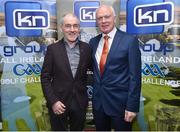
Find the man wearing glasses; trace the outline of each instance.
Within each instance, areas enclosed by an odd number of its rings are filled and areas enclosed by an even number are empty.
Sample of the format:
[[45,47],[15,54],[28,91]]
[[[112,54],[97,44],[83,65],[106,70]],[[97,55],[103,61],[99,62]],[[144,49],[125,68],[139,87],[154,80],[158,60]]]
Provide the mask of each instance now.
[[61,22],[61,30],[64,36],[60,41],[49,46],[48,46],[43,65],[41,75],[41,82],[44,95],[47,101],[47,105],[49,110],[51,127],[52,131],[59,130],[65,131],[68,130],[73,131],[77,130],[79,131],[83,130],[88,102],[86,83],[87,74],[86,73],[90,65],[91,55],[91,51],[89,46],[87,43],[83,42],[78,39],[80,32],[80,27],[78,18],[73,14],[67,13],[63,18]]

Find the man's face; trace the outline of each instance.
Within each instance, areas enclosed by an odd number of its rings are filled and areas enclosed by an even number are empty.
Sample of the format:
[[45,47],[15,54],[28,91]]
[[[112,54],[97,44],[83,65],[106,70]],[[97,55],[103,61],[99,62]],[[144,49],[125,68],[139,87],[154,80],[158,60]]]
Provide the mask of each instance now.
[[72,16],[66,16],[64,19],[64,21],[61,27],[63,33],[65,38],[68,42],[70,44],[74,43],[78,37],[80,33],[80,30],[79,21],[77,20],[78,19]]
[[101,7],[96,13],[96,21],[101,32],[105,33],[106,34],[107,34],[112,31],[115,25],[115,16],[113,14],[112,10],[109,8],[105,7]]

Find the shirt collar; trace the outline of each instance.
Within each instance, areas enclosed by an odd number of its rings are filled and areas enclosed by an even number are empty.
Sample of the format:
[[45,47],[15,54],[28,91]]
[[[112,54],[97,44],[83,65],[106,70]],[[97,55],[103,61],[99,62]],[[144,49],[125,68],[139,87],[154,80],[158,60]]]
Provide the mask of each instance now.
[[111,38],[113,38],[114,37],[117,30],[115,26],[112,31],[107,34],[102,33],[104,34],[102,34],[103,39],[105,35],[107,35]]
[[64,42],[68,47],[73,48],[78,44],[79,40],[77,37],[77,39],[73,44],[69,44],[66,38],[64,38]]

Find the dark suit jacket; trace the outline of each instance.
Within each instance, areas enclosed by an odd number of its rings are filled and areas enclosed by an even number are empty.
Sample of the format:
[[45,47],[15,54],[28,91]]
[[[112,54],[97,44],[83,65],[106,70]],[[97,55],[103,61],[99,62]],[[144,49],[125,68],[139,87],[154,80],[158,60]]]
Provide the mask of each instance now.
[[85,109],[88,103],[87,91],[86,87],[87,69],[89,67],[91,58],[91,52],[90,48],[88,44],[81,41],[78,42],[80,51],[80,59],[78,68],[74,79],[73,77],[65,47],[64,41],[63,39],[58,42],[54,44],[48,46],[43,65],[41,75],[41,82],[44,95],[47,101],[48,107],[50,107],[56,102],[60,100],[61,101],[65,104],[65,105],[67,109],[69,105],[73,95],[74,94],[77,99],[77,100],[82,108]]
[[103,107],[106,114],[113,116],[119,116],[123,114],[124,116],[124,113],[125,109],[132,112],[138,112],[139,108],[140,95],[141,85],[141,58],[140,51],[138,45],[138,40],[134,37],[118,30],[117,30],[110,49],[102,76],[100,76],[99,67],[98,69],[98,64],[95,57],[96,51],[100,40],[102,36],[102,34],[101,34],[90,40],[90,45],[93,51],[93,58],[94,66],[93,64],[94,78],[95,83],[94,81],[93,99],[92,97],[93,104],[93,108],[97,110],[102,106]]

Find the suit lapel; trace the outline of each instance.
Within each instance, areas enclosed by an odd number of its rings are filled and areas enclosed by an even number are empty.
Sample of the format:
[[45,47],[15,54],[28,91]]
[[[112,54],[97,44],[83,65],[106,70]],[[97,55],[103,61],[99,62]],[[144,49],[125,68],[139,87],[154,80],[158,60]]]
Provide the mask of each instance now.
[[85,56],[84,51],[84,49],[82,45],[81,46],[81,42],[78,42],[79,46],[79,50],[80,56],[79,62],[76,73],[75,74],[75,80],[79,74],[80,68],[82,64],[83,60],[83,56]]
[[95,61],[94,60],[95,64],[96,70],[98,73],[99,79],[101,77],[99,68],[98,67],[98,63],[95,56],[96,56],[96,52],[98,47],[98,45],[102,36],[102,33],[101,36],[100,34],[96,40],[95,44],[94,44],[93,57],[93,58]]

